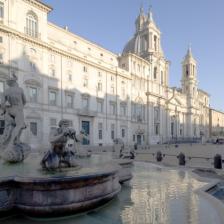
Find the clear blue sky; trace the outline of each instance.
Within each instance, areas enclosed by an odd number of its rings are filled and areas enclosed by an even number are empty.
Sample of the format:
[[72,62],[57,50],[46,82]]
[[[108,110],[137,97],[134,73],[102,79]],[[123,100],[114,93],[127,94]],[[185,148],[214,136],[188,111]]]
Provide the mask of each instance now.
[[166,58],[171,61],[170,76],[170,86],[180,86],[181,72],[181,62],[187,50],[189,43],[191,43],[193,54],[198,63],[198,72],[199,88],[208,92],[211,96],[210,105],[217,109],[224,110],[224,56],[224,0],[130,0],[44,0],[44,2],[52,6],[54,9],[49,15],[49,20],[54,23],[60,26],[68,26],[69,30],[116,53],[121,53],[124,46],[128,40],[132,37],[135,28],[134,23],[142,3],[146,12],[151,3],[155,21],[162,33],[162,45]]

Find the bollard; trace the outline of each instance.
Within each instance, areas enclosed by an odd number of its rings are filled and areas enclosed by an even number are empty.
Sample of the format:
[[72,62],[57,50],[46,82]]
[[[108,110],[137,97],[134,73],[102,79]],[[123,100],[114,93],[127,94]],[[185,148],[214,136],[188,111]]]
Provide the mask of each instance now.
[[222,169],[222,156],[220,154],[216,154],[214,157],[214,168],[217,169]]
[[185,158],[185,154],[184,154],[181,152],[177,157],[179,160],[179,165],[180,165],[184,166],[186,162]]
[[161,151],[158,151],[156,155],[156,158],[157,162],[161,162],[162,160],[162,155]]

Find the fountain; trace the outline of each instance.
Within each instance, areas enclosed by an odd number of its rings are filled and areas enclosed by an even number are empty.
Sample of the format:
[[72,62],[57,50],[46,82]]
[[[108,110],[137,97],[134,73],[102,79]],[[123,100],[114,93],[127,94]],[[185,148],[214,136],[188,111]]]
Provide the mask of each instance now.
[[37,217],[55,217],[75,214],[93,209],[108,202],[120,192],[121,186],[120,184],[132,178],[130,166],[133,162],[127,160],[116,162],[97,164],[81,164],[76,157],[76,151],[73,150],[76,140],[76,133],[74,129],[68,127],[68,121],[64,119],[59,122],[59,127],[50,134],[51,149],[43,156],[36,153],[30,153],[31,149],[29,145],[20,142],[20,136],[22,131],[25,127],[23,110],[26,100],[23,91],[16,82],[17,78],[14,74],[7,82],[9,87],[4,93],[1,108],[4,114],[6,127],[3,134],[0,138],[1,146],[0,150],[1,154],[0,169],[0,217],[4,217],[16,213]]

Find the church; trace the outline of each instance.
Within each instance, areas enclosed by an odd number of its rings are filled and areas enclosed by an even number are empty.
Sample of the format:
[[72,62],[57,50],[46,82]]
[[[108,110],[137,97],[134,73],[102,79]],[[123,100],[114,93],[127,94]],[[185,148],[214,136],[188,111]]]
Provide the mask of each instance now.
[[[62,28],[48,21],[48,14],[54,9],[40,0],[0,0],[0,92],[7,88],[5,81],[10,74],[14,73],[18,78],[19,85],[23,88],[28,102],[25,107],[25,118],[27,129],[23,135],[24,140],[35,148],[41,144],[47,147],[49,143],[48,138],[50,131],[58,126],[58,122],[63,118],[68,119],[77,132],[84,130],[89,136],[89,141],[85,141],[84,144],[96,145],[112,145],[114,139],[119,138],[129,145],[138,144],[142,145],[151,144],[161,144],[177,141],[182,142],[209,138],[210,122],[209,94],[199,88],[197,77],[197,62],[193,55],[191,48],[189,48],[182,62],[182,76],[180,88],[169,88],[169,70],[170,62],[165,58],[161,43],[161,33],[154,20],[151,8],[146,14],[141,8],[135,22],[135,32],[125,46],[121,54],[116,54],[69,31],[68,27]],[[4,128],[4,122],[0,119],[0,134]]]

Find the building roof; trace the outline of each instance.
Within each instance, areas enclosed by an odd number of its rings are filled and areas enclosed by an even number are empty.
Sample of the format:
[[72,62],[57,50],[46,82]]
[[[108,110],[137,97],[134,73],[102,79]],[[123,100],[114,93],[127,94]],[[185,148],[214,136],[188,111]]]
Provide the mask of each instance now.
[[35,1],[39,4],[43,5],[44,7],[48,9],[49,12],[53,10],[53,7],[45,3],[41,0],[33,0]]

